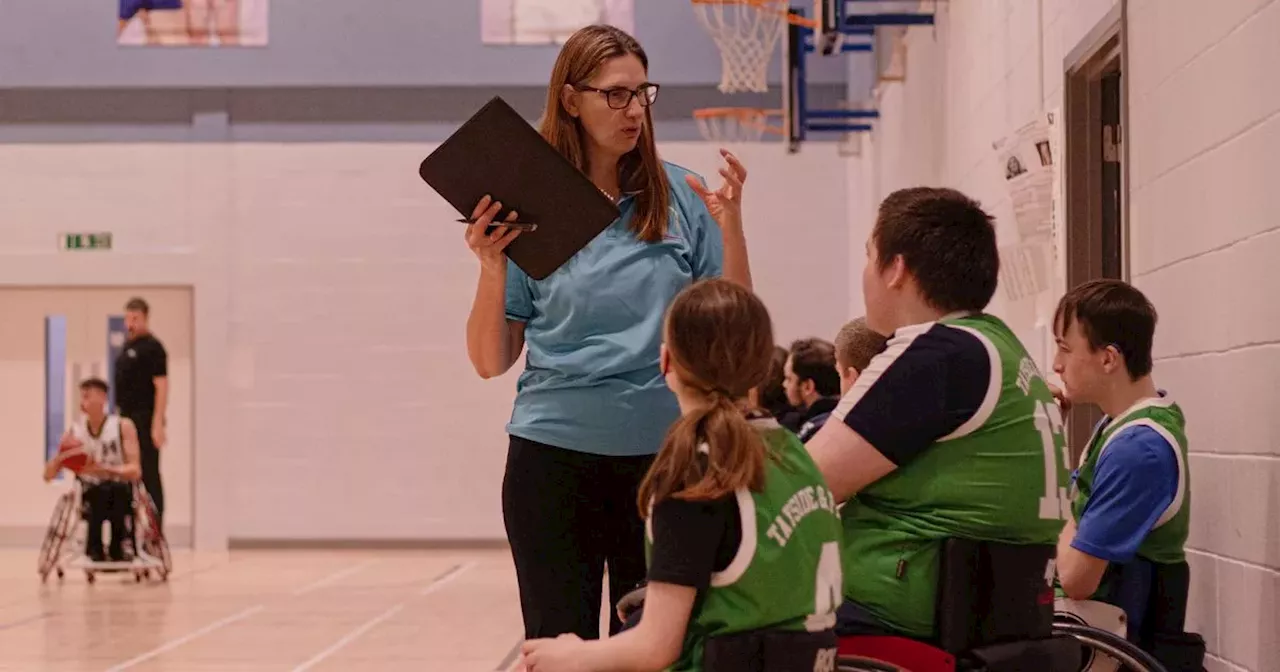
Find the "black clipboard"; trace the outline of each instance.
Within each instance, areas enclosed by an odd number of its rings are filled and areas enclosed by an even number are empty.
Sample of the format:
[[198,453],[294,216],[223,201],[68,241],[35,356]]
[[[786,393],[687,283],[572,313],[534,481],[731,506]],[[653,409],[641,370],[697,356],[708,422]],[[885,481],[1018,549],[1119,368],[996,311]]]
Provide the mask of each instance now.
[[520,222],[535,224],[536,229],[523,231],[506,250],[507,256],[534,280],[541,280],[553,273],[620,216],[619,207],[552,146],[501,97],[494,97],[420,163],[419,176],[467,219],[486,193],[503,204],[495,222],[503,221],[512,210],[516,211]]

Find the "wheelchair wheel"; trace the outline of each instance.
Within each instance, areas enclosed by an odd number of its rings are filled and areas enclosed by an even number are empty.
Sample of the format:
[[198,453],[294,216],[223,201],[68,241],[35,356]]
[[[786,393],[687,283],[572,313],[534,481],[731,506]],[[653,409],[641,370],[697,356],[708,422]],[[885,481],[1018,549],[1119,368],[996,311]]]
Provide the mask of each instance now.
[[1116,660],[1122,668],[1135,672],[1168,672],[1165,668],[1149,654],[1127,640],[1110,632],[1075,623],[1056,621],[1053,626],[1054,633],[1072,636],[1092,652],[1105,654]]
[[[38,569],[42,583],[46,581],[49,574],[55,568],[60,557],[63,544],[69,535],[73,520],[75,494],[68,491],[59,498],[51,518],[41,549],[38,564]],[[62,577],[63,571],[58,567],[58,576]]]
[[134,536],[138,548],[146,555],[158,561],[160,565],[156,570],[157,576],[165,582],[172,570],[172,560],[169,547],[160,527],[158,512],[153,500],[143,487],[139,486],[135,491],[135,523]]
[[908,672],[905,669],[892,664],[868,658],[856,656],[841,656],[837,661],[837,672]]

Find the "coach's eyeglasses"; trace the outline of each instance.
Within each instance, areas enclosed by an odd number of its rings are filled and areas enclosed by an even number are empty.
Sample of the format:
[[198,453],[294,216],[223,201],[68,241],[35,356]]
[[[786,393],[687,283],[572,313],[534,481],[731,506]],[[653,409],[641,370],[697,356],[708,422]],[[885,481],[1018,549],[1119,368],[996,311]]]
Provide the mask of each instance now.
[[645,83],[633,90],[621,87],[606,89],[601,89],[584,85],[575,86],[576,90],[600,93],[605,96],[608,106],[612,109],[619,110],[626,109],[633,98],[638,99],[642,107],[648,107],[656,101],[660,87],[660,85],[652,83]]

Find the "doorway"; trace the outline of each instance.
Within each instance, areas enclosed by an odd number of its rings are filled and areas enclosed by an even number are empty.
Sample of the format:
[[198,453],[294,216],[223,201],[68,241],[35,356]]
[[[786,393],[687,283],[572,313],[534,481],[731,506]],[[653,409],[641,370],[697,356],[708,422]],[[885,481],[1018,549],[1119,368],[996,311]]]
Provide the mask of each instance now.
[[[1066,280],[1068,289],[1092,279],[1128,279],[1128,236],[1127,153],[1124,141],[1127,116],[1126,90],[1124,76],[1126,51],[1123,6],[1120,2],[1120,15],[1106,19],[1076,51],[1082,55],[1068,59],[1065,90],[1067,227],[1066,234]],[[1073,459],[1077,460],[1102,414],[1094,407],[1080,407],[1072,410],[1067,417],[1068,438]]]
[[0,293],[5,319],[0,322],[0,427],[4,426],[15,468],[0,473],[0,543],[15,545],[39,544],[56,499],[67,487],[66,477],[47,485],[38,477],[46,460],[69,424],[79,419],[78,383],[93,376],[111,383],[115,356],[124,348],[124,305],[133,297],[142,297],[150,306],[150,328],[167,350],[169,389],[167,414],[167,444],[160,450],[161,473],[165,491],[165,529],[171,545],[190,546],[193,516],[193,436],[192,432],[193,342],[192,294],[190,288],[137,287],[105,288],[27,288],[3,287]]

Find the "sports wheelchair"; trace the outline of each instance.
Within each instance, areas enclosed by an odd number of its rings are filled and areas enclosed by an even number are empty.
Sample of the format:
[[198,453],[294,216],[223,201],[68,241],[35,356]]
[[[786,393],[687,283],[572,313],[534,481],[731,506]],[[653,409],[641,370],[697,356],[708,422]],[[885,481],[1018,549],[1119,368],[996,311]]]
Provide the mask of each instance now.
[[124,518],[128,535],[124,541],[125,554],[128,560],[120,562],[93,561],[86,553],[89,514],[88,505],[83,496],[86,484],[77,478],[73,486],[60,496],[53,512],[40,552],[38,568],[42,583],[46,582],[50,573],[55,572],[59,580],[63,579],[67,570],[80,569],[84,571],[88,582],[93,583],[97,572],[132,572],[137,583],[150,578],[153,572],[158,579],[166,581],[172,569],[170,550],[162,532],[154,502],[141,483],[132,483],[133,504],[131,513]]
[[838,672],[1018,672],[1022,671],[1073,672],[1089,669],[1101,653],[1133,672],[1166,672],[1164,667],[1141,649],[1112,632],[1076,623],[1055,623],[1052,561],[1057,550],[1051,545],[1021,545],[953,539],[943,541],[936,619],[938,636],[932,641],[922,641],[889,634],[848,636],[840,638]]
[[[1102,583],[1106,587],[1100,596],[1107,601],[1059,598],[1055,604],[1055,631],[1071,634],[1089,644],[1083,669],[1093,672],[1111,672],[1122,668],[1143,669],[1132,659],[1130,649],[1098,641],[1098,630],[1110,635],[1107,640],[1118,639],[1148,653],[1170,672],[1202,672],[1206,652],[1204,638],[1197,634],[1184,631],[1190,579],[1188,563],[1155,563],[1140,557],[1126,563],[1109,565]],[[1127,613],[1143,614],[1139,624],[1128,623]]]

